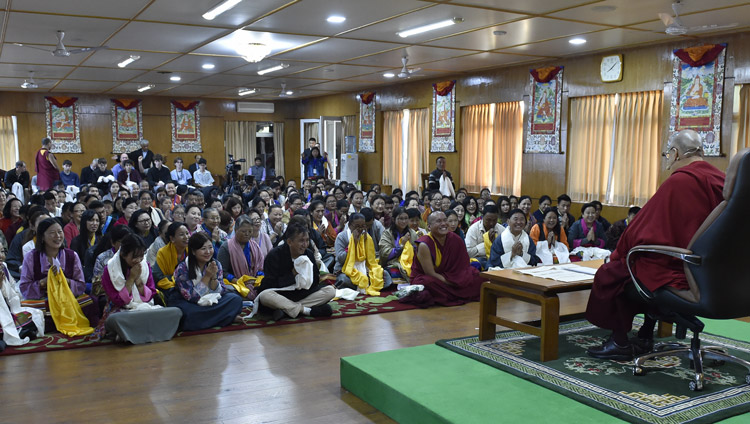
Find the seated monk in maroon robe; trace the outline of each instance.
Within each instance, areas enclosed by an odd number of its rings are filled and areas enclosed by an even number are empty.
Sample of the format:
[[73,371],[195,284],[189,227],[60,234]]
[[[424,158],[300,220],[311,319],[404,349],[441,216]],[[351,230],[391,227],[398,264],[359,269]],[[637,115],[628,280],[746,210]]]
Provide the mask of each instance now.
[[449,230],[445,214],[438,211],[429,215],[428,222],[430,233],[417,240],[418,248],[412,268],[411,285],[423,285],[426,289],[419,294],[419,305],[425,307],[434,304],[445,306],[451,306],[460,305],[470,301],[478,301],[480,296],[480,287],[484,279],[479,275],[479,271],[470,265],[470,260],[463,240],[457,235]]
[[[702,140],[699,134],[692,130],[682,130],[671,139],[665,152],[668,170],[674,168],[673,172],[629,224],[620,239],[608,263],[599,268],[595,277],[585,316],[592,323],[602,328],[612,330],[612,336],[601,346],[593,347],[588,350],[589,355],[599,358],[618,360],[629,360],[652,349],[655,320],[648,315],[636,338],[629,340],[628,335],[632,328],[632,322],[635,314],[647,312],[645,304],[637,304],[627,299],[623,292],[627,284],[633,284],[626,265],[626,256],[630,249],[639,245],[663,245],[686,248],[695,233],[711,212],[723,199],[722,193],[725,174],[703,160]],[[632,264],[634,275],[651,292],[667,285],[681,290],[689,289],[681,261],[665,255],[655,254],[638,254]]]
[[37,173],[37,185],[39,190],[46,191],[52,188],[56,180],[60,180],[59,167],[57,163],[55,155],[51,152],[52,146],[52,141],[48,138],[44,138],[42,141],[42,147],[37,153],[35,159],[35,169]]

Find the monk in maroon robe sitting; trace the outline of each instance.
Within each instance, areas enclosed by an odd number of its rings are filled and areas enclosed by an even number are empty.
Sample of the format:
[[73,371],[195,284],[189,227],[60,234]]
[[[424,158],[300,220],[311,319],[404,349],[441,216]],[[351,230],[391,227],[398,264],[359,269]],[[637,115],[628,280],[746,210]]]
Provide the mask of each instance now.
[[424,307],[434,304],[449,306],[460,305],[470,301],[478,301],[480,296],[480,287],[484,279],[480,277],[478,270],[470,265],[470,260],[464,243],[461,237],[450,231],[445,214],[439,211],[430,214],[427,221],[430,233],[417,240],[418,247],[416,256],[412,267],[412,285],[423,285],[425,289],[418,304]]
[[[634,316],[639,313],[647,312],[645,305],[629,301],[624,294],[625,285],[632,283],[626,264],[626,256],[630,249],[639,245],[663,245],[686,248],[695,233],[708,216],[723,199],[722,194],[725,174],[703,160],[702,140],[699,134],[692,130],[682,130],[669,141],[665,154],[668,169],[675,169],[626,228],[608,262],[597,270],[586,312],[586,318],[592,323],[602,328],[612,330],[612,335],[603,345],[589,348],[588,355],[599,358],[618,360],[629,360],[652,349],[655,320],[647,314],[643,325],[634,339],[628,339]],[[634,274],[645,287],[652,292],[664,286],[669,286],[681,290],[689,289],[681,261],[665,255],[653,254],[639,254],[632,265]]]

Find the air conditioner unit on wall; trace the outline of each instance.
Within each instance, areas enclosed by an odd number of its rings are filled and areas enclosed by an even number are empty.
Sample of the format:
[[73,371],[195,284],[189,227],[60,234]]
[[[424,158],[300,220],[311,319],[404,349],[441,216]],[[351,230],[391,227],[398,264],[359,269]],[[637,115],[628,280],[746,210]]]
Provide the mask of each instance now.
[[274,103],[264,102],[245,102],[237,101],[237,113],[274,113]]

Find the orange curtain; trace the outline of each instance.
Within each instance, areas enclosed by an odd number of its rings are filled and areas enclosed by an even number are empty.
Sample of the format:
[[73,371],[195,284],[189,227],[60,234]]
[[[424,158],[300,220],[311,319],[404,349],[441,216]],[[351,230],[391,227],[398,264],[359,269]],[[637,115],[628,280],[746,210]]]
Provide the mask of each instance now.
[[493,171],[493,180],[489,186],[492,193],[511,194],[521,196],[522,147],[523,143],[523,111],[521,102],[496,103],[495,108],[494,136],[493,141],[494,151],[490,158],[490,166]]
[[742,149],[750,147],[750,84],[745,84],[735,91],[735,96],[734,109],[735,113],[733,117],[733,129],[737,128],[733,135],[732,144],[730,148],[730,157]]
[[13,123],[13,118],[10,116],[0,116],[0,169],[7,170],[14,169],[17,158],[17,153],[14,128]]
[[608,186],[616,103],[616,95],[600,95],[571,99],[570,114],[568,160],[568,186],[567,191],[573,201],[582,202],[588,202],[594,200],[604,200]]
[[463,152],[461,156],[461,186],[472,192],[478,192],[492,180],[492,160],[494,124],[493,126],[495,108],[495,104],[484,104],[461,107],[461,127],[462,131],[461,142]]
[[615,133],[615,148],[611,179],[610,194],[607,199],[608,203],[619,205],[643,205],[655,192],[658,186],[661,136],[661,126],[663,111],[663,91],[640,92],[620,94]]
[[426,172],[429,168],[430,118],[430,108],[422,108],[420,109],[411,109],[409,114],[408,131],[408,136],[404,152],[404,176],[401,188],[406,192],[417,189],[422,186],[421,173]]
[[402,179],[402,155],[403,129],[402,125],[403,115],[403,111],[383,111],[383,184],[395,187],[400,187]]

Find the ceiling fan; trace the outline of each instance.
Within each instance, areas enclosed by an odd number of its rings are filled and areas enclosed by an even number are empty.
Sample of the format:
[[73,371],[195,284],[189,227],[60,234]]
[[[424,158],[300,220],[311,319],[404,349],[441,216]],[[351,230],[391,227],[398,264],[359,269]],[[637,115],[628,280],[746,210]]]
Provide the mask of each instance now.
[[672,3],[672,8],[674,15],[673,17],[667,13],[658,13],[658,15],[666,27],[664,32],[670,35],[682,35],[688,33],[715,30],[734,27],[738,25],[738,23],[727,24],[725,25],[713,24],[691,27],[684,26],[679,15],[680,15],[683,6],[682,1],[678,0]]
[[403,57],[401,59],[402,64],[402,68],[401,71],[396,75],[400,78],[408,78],[410,77],[417,72],[421,70],[421,68],[407,68],[408,60],[409,60],[409,56],[405,53]]
[[288,97],[292,95],[293,94],[292,91],[287,91],[286,88],[286,83],[281,83],[281,90],[278,96],[279,97]]
[[23,83],[21,85],[22,88],[27,89],[35,89],[39,87],[37,83],[34,80],[33,76],[34,72],[30,70],[30,75],[28,79],[25,79]]
[[12,43],[17,46],[31,48],[39,50],[46,51],[57,57],[67,57],[73,54],[83,53],[97,50],[108,49],[108,46],[88,47],[73,49],[67,49],[63,43],[63,39],[65,35],[65,31],[59,30],[57,32],[57,44],[54,50],[51,50],[35,46],[19,43]]

